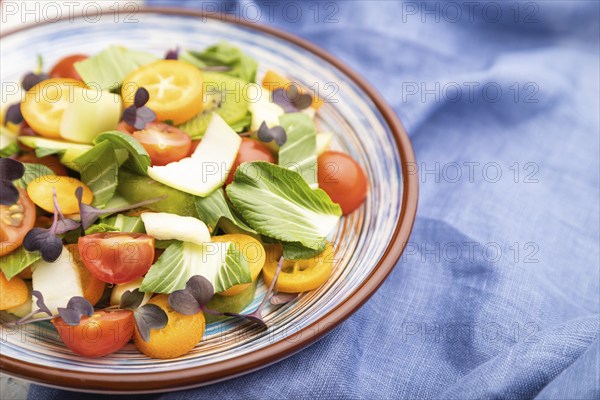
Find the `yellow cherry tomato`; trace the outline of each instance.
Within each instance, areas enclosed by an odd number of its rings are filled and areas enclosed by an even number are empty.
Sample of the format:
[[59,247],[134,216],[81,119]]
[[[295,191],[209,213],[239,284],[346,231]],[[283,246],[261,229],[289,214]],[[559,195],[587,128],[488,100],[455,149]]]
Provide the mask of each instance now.
[[89,204],[93,201],[93,194],[89,187],[82,182],[74,178],[66,176],[60,176],[48,175],[37,178],[29,183],[27,187],[27,193],[31,200],[42,209],[51,213],[54,213],[53,189],[56,189],[57,199],[60,209],[63,214],[72,214],[79,213],[79,208],[78,201],[75,195],[75,191],[77,187],[83,187],[82,203]]
[[174,60],[161,60],[141,67],[133,72],[124,80],[121,93],[126,107],[133,104],[137,88],[144,87],[149,92],[149,100],[146,106],[153,110],[156,114],[158,121],[166,121],[171,120],[176,125],[183,123],[203,110],[203,93],[202,89],[203,79],[203,73],[197,68],[185,62]]
[[187,353],[193,349],[203,336],[206,325],[205,318],[203,312],[192,315],[182,315],[173,310],[168,303],[168,297],[165,295],[160,295],[151,299],[147,304],[155,304],[165,311],[168,317],[168,323],[163,329],[151,329],[148,343],[143,340],[136,325],[133,338],[135,346],[144,354],[153,358],[168,359],[177,357]]
[[[248,265],[253,282],[257,279],[265,263],[266,256],[264,247],[259,241],[249,235],[241,234],[227,234],[220,236],[216,236],[212,238],[212,242],[233,242],[238,250],[242,254]],[[233,296],[239,294],[252,284],[251,283],[236,285],[223,292],[218,293],[224,296]]]
[[23,280],[17,276],[13,277],[10,281],[6,279],[4,273],[0,272],[0,310],[5,310],[11,308],[17,307],[25,303],[26,301],[31,299],[31,295],[27,286]]
[[[312,290],[317,288],[327,281],[332,272],[334,260],[334,250],[331,244],[327,243],[325,250],[320,254],[312,258],[300,260],[286,260],[283,265],[276,284],[276,291],[290,293],[298,293]],[[262,271],[265,284],[269,287],[274,277],[278,262],[282,254],[282,249],[280,245],[271,245],[266,247],[266,262]]]
[[33,87],[27,92],[21,105],[21,111],[25,120],[32,129],[40,135],[51,138],[60,138],[60,127],[62,116],[66,108],[72,100],[73,96],[73,88],[78,87],[86,87],[81,81],[65,78],[46,79]]

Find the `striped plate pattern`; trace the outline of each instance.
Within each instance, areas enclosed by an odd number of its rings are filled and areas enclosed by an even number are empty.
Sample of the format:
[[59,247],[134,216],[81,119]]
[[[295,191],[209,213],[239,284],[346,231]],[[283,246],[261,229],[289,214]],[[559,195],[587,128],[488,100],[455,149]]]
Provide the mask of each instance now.
[[[208,325],[205,337],[190,354],[171,360],[158,360],[145,357],[130,344],[118,353],[99,359],[88,359],[76,356],[66,349],[49,323],[27,326],[18,331],[1,329],[1,351],[3,355],[40,365],[70,370],[122,374],[182,369],[211,363],[249,353],[286,339],[303,328],[318,320],[336,305],[344,302],[369,275],[384,252],[398,220],[402,204],[402,182],[400,158],[392,133],[378,110],[368,97],[352,80],[326,61],[306,50],[277,37],[245,27],[197,17],[151,13],[137,16],[137,22],[116,24],[113,15],[106,15],[92,22],[79,19],[37,26],[2,39],[1,54],[1,78],[3,97],[8,96],[9,89],[19,82],[22,75],[35,67],[36,55],[42,54],[47,67],[63,56],[72,53],[94,54],[111,44],[118,44],[163,55],[166,50],[179,46],[184,49],[201,49],[220,40],[227,40],[237,45],[260,62],[259,75],[267,69],[276,69],[309,87],[320,87],[319,94],[328,101],[319,112],[317,123],[320,131],[331,131],[335,133],[333,148],[349,153],[366,170],[370,183],[370,191],[365,204],[356,212],[341,221],[337,229],[330,237],[336,248],[334,273],[326,284],[317,290],[304,294],[293,303],[265,308],[265,318],[270,328],[262,333],[246,324],[232,320]],[[265,287],[261,281],[254,301],[247,310],[255,310],[264,295]]]

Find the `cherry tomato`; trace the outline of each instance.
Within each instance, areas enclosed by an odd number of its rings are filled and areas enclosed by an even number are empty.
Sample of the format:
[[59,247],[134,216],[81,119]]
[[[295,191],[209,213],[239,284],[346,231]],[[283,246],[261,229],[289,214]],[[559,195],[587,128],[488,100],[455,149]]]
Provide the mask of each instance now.
[[76,54],[74,55],[68,56],[60,60],[51,70],[49,74],[50,78],[70,78],[78,80],[83,80],[79,74],[74,67],[74,63],[88,58],[88,56],[80,54]]
[[120,122],[115,129],[125,133],[132,134],[135,130],[135,128],[123,121]]
[[57,156],[51,155],[46,156],[39,158],[33,153],[26,153],[16,158],[19,162],[25,163],[42,164],[46,166],[52,170],[56,175],[62,176],[66,176],[68,173],[66,168],[59,160]]
[[[23,120],[23,121],[20,126],[18,135],[21,136],[38,136],[36,132],[28,125],[26,121]],[[34,151],[35,149],[25,145],[21,142],[19,141],[18,143],[21,150],[26,151]]]
[[101,357],[116,352],[127,344],[131,339],[133,335],[135,327],[133,314],[129,309],[109,312],[105,311],[97,311],[90,317],[83,316],[78,326],[67,325],[61,318],[52,319],[52,323],[57,330],[63,342],[70,350],[77,354],[87,357]]
[[96,278],[108,283],[125,283],[140,277],[147,273],[154,260],[154,238],[144,234],[136,233],[107,232],[88,235],[79,238],[78,245],[81,258],[88,269]]
[[261,161],[266,161],[274,163],[275,159],[273,155],[265,144],[257,140],[249,138],[242,138],[242,140],[237,157],[233,165],[225,184],[227,185],[232,182],[236,170],[242,162]]
[[319,187],[325,191],[333,201],[341,206],[344,215],[351,213],[363,203],[366,197],[368,189],[368,185],[365,173],[359,165],[348,155],[340,152],[328,151],[318,157],[318,179]]
[[19,188],[19,199],[15,204],[9,205],[0,205],[0,257],[8,254],[17,249],[22,243],[24,238],[28,231],[34,227],[36,216],[36,211],[35,206],[24,189]]
[[[334,250],[331,244],[327,243],[325,250],[319,255],[307,259],[295,260],[285,260],[277,280],[276,287],[277,292],[294,293],[298,293],[312,290],[317,288],[327,281],[333,270],[334,256]],[[282,254],[282,249],[280,245],[271,245],[266,248],[266,261],[262,271],[265,283],[268,287],[274,278],[279,259]]]
[[190,156],[194,153],[199,144],[200,144],[201,140],[194,140],[196,141],[192,141],[191,144],[189,155]]
[[153,122],[146,125],[144,130],[134,132],[133,136],[147,151],[151,159],[152,165],[161,166],[177,161],[188,156],[191,146],[191,140],[189,135],[177,128],[164,123]]

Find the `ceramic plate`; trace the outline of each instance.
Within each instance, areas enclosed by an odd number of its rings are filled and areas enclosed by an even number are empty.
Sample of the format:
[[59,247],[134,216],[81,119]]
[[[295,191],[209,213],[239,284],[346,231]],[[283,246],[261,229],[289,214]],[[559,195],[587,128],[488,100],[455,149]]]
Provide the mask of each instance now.
[[[373,89],[341,62],[322,50],[292,35],[258,25],[231,21],[227,18],[212,19],[193,12],[155,9],[138,12],[135,16],[138,22],[115,24],[113,15],[100,16],[94,23],[79,18],[25,28],[2,36],[1,57],[1,79],[3,90],[13,82],[19,82],[24,72],[34,68],[37,54],[43,54],[47,67],[63,56],[73,53],[93,54],[113,43],[160,54],[175,47],[201,49],[222,39],[236,44],[260,62],[259,76],[268,68],[281,71],[309,87],[319,86],[320,93],[327,101],[318,113],[319,130],[335,132],[333,148],[350,154],[366,171],[370,184],[368,199],[361,208],[341,221],[337,229],[330,237],[337,249],[334,272],[327,283],[317,290],[303,294],[298,300],[284,305],[267,307],[264,318],[270,327],[268,331],[259,331],[249,325],[232,320],[208,325],[204,338],[192,352],[175,360],[148,359],[130,344],[121,351],[100,359],[87,359],[72,354],[61,342],[50,324],[30,325],[18,331],[3,329],[1,340],[2,372],[46,385],[96,392],[113,393],[153,392],[198,386],[240,375],[276,362],[306,347],[327,333],[355,311],[373,294],[397,262],[412,229],[417,203],[417,178],[407,172],[414,158],[410,143],[402,126],[389,107]],[[246,311],[256,308],[265,293],[265,286],[260,281],[255,300]]]

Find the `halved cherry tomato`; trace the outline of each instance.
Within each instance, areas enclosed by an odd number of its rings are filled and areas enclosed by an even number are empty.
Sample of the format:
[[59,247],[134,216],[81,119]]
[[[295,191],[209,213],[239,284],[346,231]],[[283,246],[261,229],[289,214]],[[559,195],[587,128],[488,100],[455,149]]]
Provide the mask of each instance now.
[[146,125],[144,130],[134,132],[133,137],[145,148],[149,155],[153,165],[163,166],[172,162],[178,161],[188,156],[191,146],[191,137],[179,129],[173,126],[163,123],[152,122]]
[[191,144],[189,155],[190,156],[194,153],[199,144],[200,144],[201,140],[194,140],[196,141],[192,141]]
[[51,155],[46,156],[39,158],[33,153],[26,153],[16,158],[19,162],[25,163],[42,164],[46,166],[52,170],[56,175],[62,176],[66,176],[68,173],[66,168],[59,160],[57,156]]
[[[332,272],[334,260],[334,250],[331,244],[327,243],[325,250],[320,254],[309,259],[297,260],[285,260],[278,278],[276,285],[276,290],[281,292],[290,293],[298,293],[312,290],[317,288],[327,281]],[[268,288],[274,277],[278,262],[282,254],[282,250],[280,245],[272,245],[266,247],[266,261],[262,271],[264,280]]]
[[318,157],[318,179],[319,187],[325,191],[334,202],[338,203],[341,207],[344,215],[349,214],[360,206],[364,201],[366,197],[368,189],[368,185],[366,176],[363,170],[351,157],[344,153],[333,151],[327,151]]
[[146,105],[156,113],[157,120],[162,121],[172,120],[173,124],[178,125],[190,119],[203,110],[203,95],[202,86],[204,74],[198,68],[182,61],[174,60],[160,60],[137,69],[124,79],[122,86],[122,96],[126,107],[130,106],[134,101],[135,94],[138,88],[143,87],[149,92],[149,100]]
[[273,163],[275,162],[275,158],[268,148],[265,144],[257,140],[249,138],[243,138],[235,161],[229,174],[225,184],[230,184],[233,180],[235,172],[240,165],[245,162],[258,161],[267,161]]
[[135,327],[134,317],[132,312],[128,310],[110,311],[97,311],[90,317],[83,316],[78,326],[72,326],[68,325],[60,318],[53,319],[52,323],[57,330],[64,344],[72,351],[77,354],[87,357],[101,357],[116,352],[127,344],[131,339],[133,335]]
[[28,231],[34,227],[36,216],[36,211],[35,206],[24,189],[19,188],[19,199],[15,204],[9,205],[0,205],[0,257],[8,254],[17,249],[22,243],[24,238]]
[[107,232],[88,235],[79,238],[78,245],[81,258],[88,269],[96,278],[108,283],[125,283],[140,277],[147,273],[154,260],[154,238],[144,234],[136,233]]
[[83,80],[79,74],[74,67],[74,63],[79,62],[89,57],[81,54],[73,54],[75,55],[68,56],[60,60],[54,65],[49,74],[50,78],[69,78],[79,80]]
[[25,120],[30,127],[41,136],[52,138],[60,138],[60,126],[63,113],[66,108],[70,103],[74,87],[86,87],[83,83],[74,79],[62,78],[55,78],[42,81],[36,85],[27,92],[21,105],[21,111]]
[[124,133],[132,134],[135,130],[135,128],[123,121],[122,121],[117,125],[116,129]]

